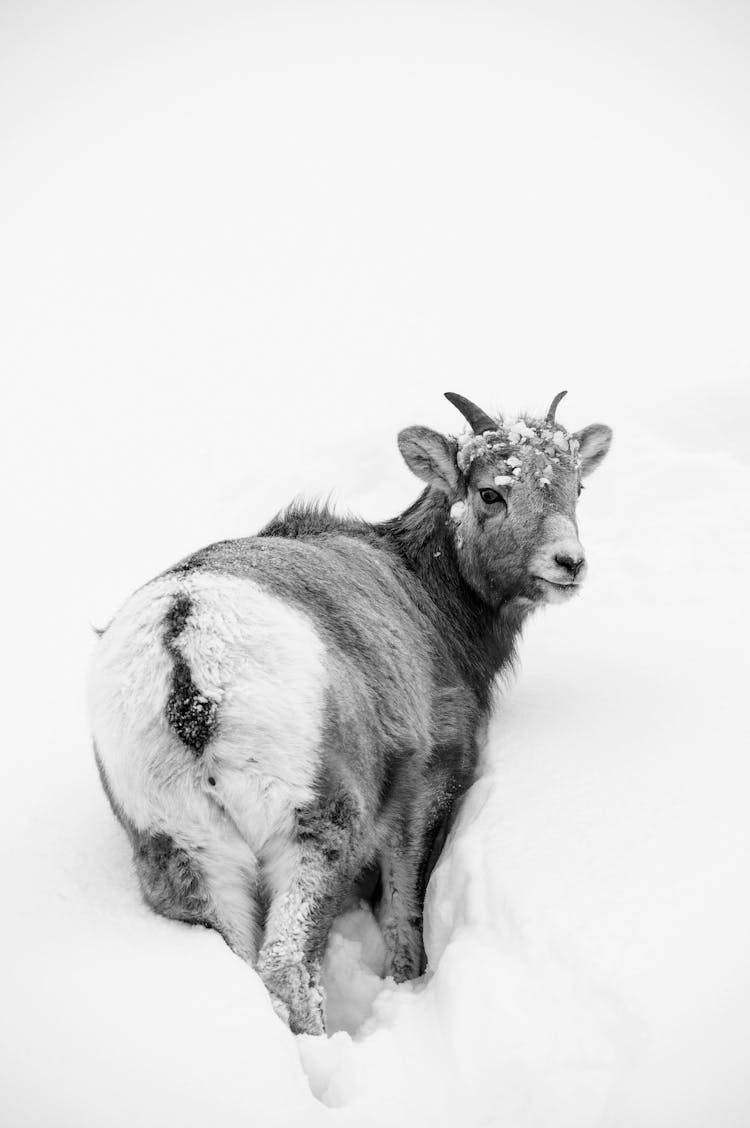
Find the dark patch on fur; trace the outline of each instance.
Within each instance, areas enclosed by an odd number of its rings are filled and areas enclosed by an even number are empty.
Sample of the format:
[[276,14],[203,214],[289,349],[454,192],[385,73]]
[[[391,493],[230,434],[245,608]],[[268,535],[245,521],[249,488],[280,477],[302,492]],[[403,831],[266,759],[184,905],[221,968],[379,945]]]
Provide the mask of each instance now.
[[201,756],[217,729],[218,704],[200,692],[193,681],[190,667],[176,644],[177,639],[186,627],[192,608],[192,601],[186,594],[179,594],[165,618],[164,644],[173,661],[172,687],[166,706],[166,719],[183,743],[197,756]]
[[94,755],[102,786],[114,814],[127,833],[133,852],[133,859],[143,898],[152,909],[172,919],[213,927],[211,904],[202,875],[186,851],[176,846],[169,835],[162,833],[150,833],[139,830],[126,814],[115,798],[95,743]]
[[133,853],[135,865],[144,898],[151,908],[165,916],[190,923],[210,926],[211,904],[202,875],[187,852],[176,845],[169,835],[162,833],[152,834],[137,832],[137,837],[133,844]]
[[360,860],[365,820],[349,792],[339,787],[330,778],[328,787],[321,788],[320,797],[310,805],[296,811],[295,836],[301,849],[298,872],[307,889],[307,900],[304,948],[305,958],[317,961],[322,955],[334,917],[340,912],[347,897],[354,888],[356,878],[362,867]]
[[297,839],[304,845],[312,847],[323,855],[329,863],[339,862],[350,846],[351,831],[359,822],[358,814],[349,796],[344,791],[333,791],[309,808],[303,809],[297,812]]

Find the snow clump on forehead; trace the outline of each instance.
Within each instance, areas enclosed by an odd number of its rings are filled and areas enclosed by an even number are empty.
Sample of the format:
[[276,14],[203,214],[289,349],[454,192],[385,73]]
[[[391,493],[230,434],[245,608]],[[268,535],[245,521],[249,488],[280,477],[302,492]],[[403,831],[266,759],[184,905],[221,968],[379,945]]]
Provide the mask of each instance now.
[[510,422],[498,419],[496,429],[477,434],[468,429],[458,436],[457,465],[464,475],[478,458],[489,464],[497,471],[494,480],[495,485],[511,486],[530,473],[538,488],[545,489],[550,485],[556,470],[577,470],[581,465],[578,440],[557,423],[551,423],[546,420],[531,420],[520,417]]

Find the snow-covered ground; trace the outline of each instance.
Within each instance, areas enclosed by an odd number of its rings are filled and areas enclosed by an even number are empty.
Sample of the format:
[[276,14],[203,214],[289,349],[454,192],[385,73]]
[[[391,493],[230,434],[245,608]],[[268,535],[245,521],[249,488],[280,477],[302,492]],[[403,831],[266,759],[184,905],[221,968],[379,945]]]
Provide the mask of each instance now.
[[[599,5],[442,4],[74,3],[5,6],[0,14],[2,377],[4,786],[0,788],[5,913],[0,938],[0,1123],[14,1127],[487,1125],[512,1128],[742,1128],[750,1122],[750,977],[747,557],[750,553],[750,282],[749,9],[728,3]],[[614,449],[581,498],[580,523],[592,570],[581,599],[538,615],[525,632],[519,676],[500,688],[481,777],[468,796],[429,890],[425,933],[431,970],[421,982],[396,987],[379,979],[380,939],[368,913],[352,909],[331,937],[327,965],[331,1038],[294,1038],[274,1016],[260,981],[211,933],[156,918],[140,903],[125,841],[103,800],[91,757],[82,695],[94,624],[104,622],[134,587],[199,544],[252,531],[295,493],[328,495],[373,519],[399,510],[420,488],[399,460],[394,433],[413,422],[453,431],[462,423],[440,393],[456,389],[487,407],[542,409],[561,386],[571,389],[560,416],[572,428],[600,419],[615,427]]]

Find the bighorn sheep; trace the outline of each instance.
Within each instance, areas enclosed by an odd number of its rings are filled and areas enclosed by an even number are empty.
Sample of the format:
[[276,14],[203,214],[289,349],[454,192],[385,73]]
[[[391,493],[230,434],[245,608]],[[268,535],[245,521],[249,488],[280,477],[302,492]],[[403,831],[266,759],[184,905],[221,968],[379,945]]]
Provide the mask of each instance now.
[[418,975],[422,956],[421,915],[427,877],[449,815],[475,773],[479,735],[489,713],[495,675],[512,660],[519,629],[534,607],[571,596],[581,585],[586,567],[574,517],[581,478],[594,470],[609,449],[612,431],[599,423],[571,435],[554,419],[561,392],[544,418],[494,419],[452,392],[448,397],[472,426],[456,440],[417,425],[399,433],[403,459],[427,488],[405,513],[379,524],[338,517],[324,508],[295,506],[278,516],[255,537],[213,544],[184,559],[132,595],[96,644],[90,682],[90,706],[97,764],[111,806],[130,837],[143,896],[156,912],[217,929],[235,952],[255,967],[269,990],[274,1007],[295,1032],[321,1033],[324,1026],[319,964],[333,918],[361,874],[379,868],[377,915],[388,951],[388,969],[398,981]]

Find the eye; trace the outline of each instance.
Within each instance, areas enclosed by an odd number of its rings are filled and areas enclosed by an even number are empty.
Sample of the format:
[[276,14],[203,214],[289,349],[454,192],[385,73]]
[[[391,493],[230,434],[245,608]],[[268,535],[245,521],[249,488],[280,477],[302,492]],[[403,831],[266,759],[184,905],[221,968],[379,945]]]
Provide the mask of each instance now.
[[578,484],[578,488],[577,492],[579,497],[584,489],[585,489],[585,487],[580,481]]
[[504,499],[496,490],[489,488],[479,489],[480,496],[486,504],[491,505],[499,503],[504,503]]

